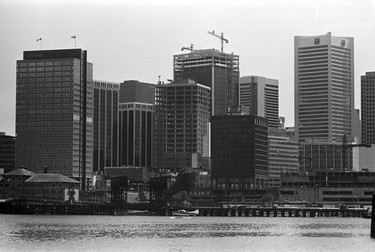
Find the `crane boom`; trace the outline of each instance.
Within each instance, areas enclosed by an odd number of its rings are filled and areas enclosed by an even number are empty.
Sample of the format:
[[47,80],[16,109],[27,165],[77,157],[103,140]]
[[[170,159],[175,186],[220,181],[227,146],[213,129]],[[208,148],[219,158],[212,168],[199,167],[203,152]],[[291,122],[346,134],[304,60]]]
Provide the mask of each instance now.
[[223,42],[226,41],[224,42],[229,43],[228,39],[224,38],[224,36],[222,32],[220,36],[213,31],[212,32],[208,31],[208,33],[220,39],[221,41],[221,52],[223,52]]
[[190,47],[183,47],[182,46],[181,51],[186,50],[190,50],[192,53],[194,51],[193,46],[193,44],[191,44]]

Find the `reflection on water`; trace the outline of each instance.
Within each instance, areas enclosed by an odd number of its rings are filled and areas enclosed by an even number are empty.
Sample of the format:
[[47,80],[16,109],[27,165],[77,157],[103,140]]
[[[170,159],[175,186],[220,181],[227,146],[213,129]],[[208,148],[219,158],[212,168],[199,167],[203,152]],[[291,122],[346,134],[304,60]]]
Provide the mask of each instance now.
[[[50,250],[91,250],[90,248],[106,250],[152,251],[171,251],[176,249],[182,251],[193,251],[197,249],[209,251],[223,251],[228,249],[242,251],[251,243],[260,247],[253,247],[254,250],[265,251],[276,249],[286,251],[290,250],[300,251],[321,250],[325,251],[338,246],[337,239],[341,238],[340,244],[348,243],[349,247],[342,247],[343,251],[356,248],[360,251],[373,248],[375,244],[369,237],[370,221],[358,218],[268,218],[236,217],[196,217],[188,219],[173,219],[166,217],[116,216],[24,216],[0,215],[1,226],[0,235],[2,248],[6,249],[27,250],[41,249]],[[236,240],[236,244],[228,245]]]

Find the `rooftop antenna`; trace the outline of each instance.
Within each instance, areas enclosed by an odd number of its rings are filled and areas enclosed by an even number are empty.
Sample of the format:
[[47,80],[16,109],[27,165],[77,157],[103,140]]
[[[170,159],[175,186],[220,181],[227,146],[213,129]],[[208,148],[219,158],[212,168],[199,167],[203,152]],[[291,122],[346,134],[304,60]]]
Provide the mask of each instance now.
[[190,46],[191,47],[183,47],[182,46],[181,51],[186,50],[190,50],[192,54],[193,50],[194,52],[193,45],[192,43]]
[[76,48],[76,35],[70,37],[73,39],[74,39],[74,48]]
[[220,39],[221,39],[221,52],[223,52],[223,42],[224,40],[227,44],[229,42],[228,39],[224,38],[223,32],[222,34],[221,32],[221,36],[220,36],[213,31],[212,32],[208,31],[208,33]]
[[40,48],[42,51],[42,37],[36,40],[37,42],[40,41]]

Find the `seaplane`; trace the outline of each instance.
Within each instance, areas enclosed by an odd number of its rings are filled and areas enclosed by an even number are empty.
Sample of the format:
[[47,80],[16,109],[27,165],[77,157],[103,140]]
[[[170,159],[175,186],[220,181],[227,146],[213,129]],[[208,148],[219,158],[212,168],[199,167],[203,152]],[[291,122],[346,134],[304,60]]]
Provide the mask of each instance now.
[[199,214],[199,210],[197,209],[193,211],[188,211],[183,209],[179,209],[181,210],[175,211],[172,212],[172,216],[181,217],[187,217],[198,216]]

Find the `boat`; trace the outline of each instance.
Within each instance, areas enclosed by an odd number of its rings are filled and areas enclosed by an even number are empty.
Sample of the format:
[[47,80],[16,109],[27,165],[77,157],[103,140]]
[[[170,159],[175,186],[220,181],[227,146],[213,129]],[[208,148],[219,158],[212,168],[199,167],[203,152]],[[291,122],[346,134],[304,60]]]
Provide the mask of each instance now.
[[194,216],[198,216],[199,214],[199,210],[197,209],[193,211],[189,211],[182,209],[181,209],[177,211],[173,211],[172,214],[174,216],[189,217]]
[[120,210],[116,209],[115,211],[114,209],[113,215],[118,216],[123,216],[127,215],[127,211],[125,210]]

